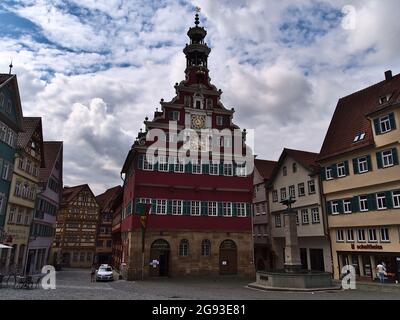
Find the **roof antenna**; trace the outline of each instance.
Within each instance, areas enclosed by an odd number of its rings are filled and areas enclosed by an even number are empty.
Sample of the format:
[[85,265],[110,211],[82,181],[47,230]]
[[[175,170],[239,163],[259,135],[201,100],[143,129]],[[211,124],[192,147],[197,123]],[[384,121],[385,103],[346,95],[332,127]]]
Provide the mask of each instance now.
[[13,68],[12,59],[9,66],[9,75],[11,75],[12,69]]

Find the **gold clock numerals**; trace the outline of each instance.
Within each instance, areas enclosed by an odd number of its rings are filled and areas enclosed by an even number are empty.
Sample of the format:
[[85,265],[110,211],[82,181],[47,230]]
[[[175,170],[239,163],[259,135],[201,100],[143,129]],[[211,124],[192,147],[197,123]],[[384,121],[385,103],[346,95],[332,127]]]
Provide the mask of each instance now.
[[192,127],[192,128],[197,129],[203,129],[205,126],[205,117],[200,115],[192,115],[191,121]]

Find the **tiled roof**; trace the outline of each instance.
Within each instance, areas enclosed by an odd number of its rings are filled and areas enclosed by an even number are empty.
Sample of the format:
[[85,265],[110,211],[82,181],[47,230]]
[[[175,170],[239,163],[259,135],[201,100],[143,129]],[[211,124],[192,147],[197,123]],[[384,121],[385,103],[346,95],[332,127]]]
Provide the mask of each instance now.
[[32,136],[32,135],[39,125],[41,125],[41,118],[39,117],[23,117],[22,122],[22,127],[24,131],[19,133],[18,135],[18,139],[17,144],[19,148],[24,148],[28,143]]
[[318,156],[318,153],[316,153],[305,151],[289,149],[284,148],[284,152],[298,162],[303,166],[311,171],[314,171],[319,167],[316,161]]
[[[371,113],[391,106],[400,103],[400,73],[390,79],[381,82],[362,90],[340,99],[338,103],[323,144],[318,160],[322,160],[339,155],[343,153],[359,149],[374,144],[373,133],[371,123],[366,116]],[[383,105],[379,103],[380,98],[387,95],[391,95],[390,100]],[[356,143],[353,142],[356,136],[365,132],[365,139]]]
[[59,153],[63,145],[63,142],[57,141],[44,141],[43,143],[44,161],[44,165],[40,169],[39,173],[40,181],[45,182],[47,182],[50,176],[53,169]]
[[269,184],[271,184],[277,175],[286,157],[289,156],[299,163],[305,168],[310,171],[311,174],[315,174],[318,173],[320,167],[316,162],[317,156],[318,158],[318,153],[311,152],[299,150],[289,149],[285,148],[282,153],[277,163],[274,167],[272,174],[271,172],[270,180]]
[[77,186],[71,187],[64,187],[62,197],[62,202],[64,203],[68,203],[72,200],[86,187],[90,189],[88,185],[86,184]]
[[104,193],[97,196],[96,195],[96,199],[101,209],[103,209],[109,207],[112,201],[117,194],[122,191],[122,187],[120,186],[116,186],[105,191]]
[[270,178],[274,168],[278,162],[274,161],[264,160],[259,159],[255,159],[255,163],[254,164],[260,174],[263,178],[264,179],[268,179]]
[[14,76],[15,75],[4,74],[0,74],[0,85],[2,84]]

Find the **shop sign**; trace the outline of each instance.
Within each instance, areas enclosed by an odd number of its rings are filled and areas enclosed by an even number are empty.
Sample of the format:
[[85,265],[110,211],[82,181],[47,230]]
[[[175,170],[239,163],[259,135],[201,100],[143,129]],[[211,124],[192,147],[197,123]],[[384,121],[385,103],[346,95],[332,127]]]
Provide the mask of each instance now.
[[383,250],[383,246],[381,245],[366,244],[362,244],[358,245],[352,244],[351,246],[352,250]]

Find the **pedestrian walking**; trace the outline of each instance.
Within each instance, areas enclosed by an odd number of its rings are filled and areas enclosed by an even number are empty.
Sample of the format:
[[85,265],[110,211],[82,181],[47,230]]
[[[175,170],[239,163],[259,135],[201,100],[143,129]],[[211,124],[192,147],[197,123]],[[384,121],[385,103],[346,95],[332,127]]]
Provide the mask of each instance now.
[[378,264],[376,268],[378,276],[379,279],[382,284],[385,282],[386,269],[385,264],[383,261],[382,263]]

